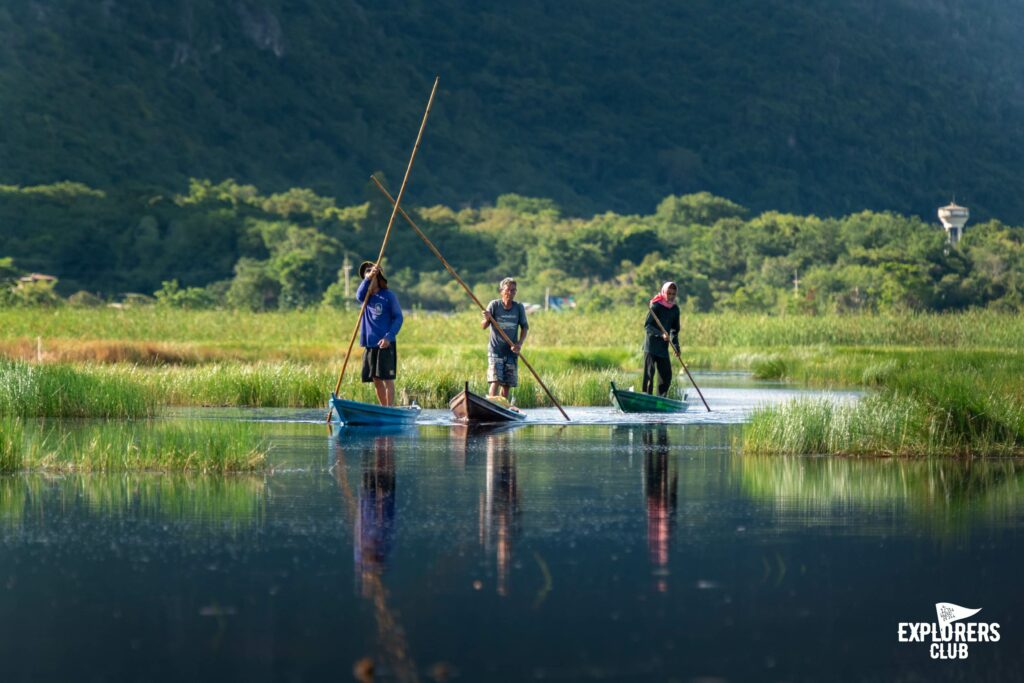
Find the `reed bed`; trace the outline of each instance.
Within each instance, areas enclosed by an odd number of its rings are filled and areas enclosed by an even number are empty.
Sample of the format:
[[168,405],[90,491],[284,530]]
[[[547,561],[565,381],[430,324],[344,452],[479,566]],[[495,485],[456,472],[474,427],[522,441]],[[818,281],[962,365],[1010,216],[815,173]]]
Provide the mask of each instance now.
[[[132,309],[0,309],[0,342],[26,344],[32,350],[40,337],[45,351],[51,340],[142,342],[165,345],[171,352],[180,343],[218,363],[228,358],[255,360],[276,352],[291,360],[320,360],[346,346],[358,311],[325,309],[259,314],[236,311],[187,311],[154,307],[140,307]],[[987,311],[950,314],[931,314],[840,316],[775,316],[730,313],[714,314],[683,313],[682,330],[683,347],[760,349],[818,345],[847,346],[983,349],[1016,348],[1024,334],[1024,317]],[[531,315],[531,337],[526,348],[572,347],[637,349],[642,340],[645,308],[614,308],[596,313],[538,311]],[[486,332],[479,329],[479,312],[465,310],[452,314],[408,311],[399,344],[409,348],[434,345],[440,340],[481,347],[486,343]]]
[[[1024,429],[1024,355],[1018,342],[1024,335],[1024,318],[984,311],[950,315],[785,317],[732,314],[683,314],[683,356],[692,369],[749,370],[758,378],[825,387],[866,387],[875,394],[855,405],[796,404],[757,411],[745,434],[744,447],[750,453],[821,453],[915,455],[1021,454]],[[127,310],[0,309],[0,355],[40,361],[0,360],[0,416],[147,417],[166,406],[323,407],[335,384],[356,311],[315,310],[261,314],[227,311],[193,312],[146,307]],[[533,313],[526,355],[560,403],[567,406],[606,405],[609,380],[627,386],[640,384],[643,310],[619,308],[592,314],[541,312]],[[409,311],[399,341],[398,402],[442,409],[467,380],[474,391],[485,391],[487,333],[479,329],[479,315],[469,310],[450,315]],[[513,393],[519,407],[551,406],[549,398],[521,363],[519,387]],[[372,386],[358,381],[361,358],[356,350],[339,394],[354,400],[375,402]]]
[[157,397],[135,382],[119,373],[100,368],[74,367],[67,365],[38,365],[0,360],[0,415],[18,415],[28,417],[89,417],[126,418],[150,416],[155,413],[158,403]]
[[33,470],[69,472],[136,472],[140,471],[212,473],[247,472],[262,470],[267,467],[269,446],[265,438],[250,423],[233,423],[197,422],[186,425],[151,421],[135,422],[109,422],[81,425],[49,425],[44,423],[29,429],[21,417],[0,417],[0,426],[5,436],[0,439],[2,472]]
[[889,392],[869,396],[854,404],[838,404],[825,400],[798,400],[779,406],[768,406],[755,411],[743,434],[743,451],[750,454],[819,455],[883,455],[909,457],[926,456],[1024,456],[1024,406],[1012,399],[994,396],[981,397],[949,396],[943,401]]

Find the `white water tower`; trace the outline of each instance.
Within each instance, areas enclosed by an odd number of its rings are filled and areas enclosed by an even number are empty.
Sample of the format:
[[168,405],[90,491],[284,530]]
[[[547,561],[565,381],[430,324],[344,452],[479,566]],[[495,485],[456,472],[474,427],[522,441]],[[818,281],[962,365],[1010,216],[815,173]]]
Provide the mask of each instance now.
[[969,218],[969,210],[965,207],[959,206],[954,201],[947,205],[938,209],[938,216],[946,232],[951,245],[956,245],[962,236],[964,227]]

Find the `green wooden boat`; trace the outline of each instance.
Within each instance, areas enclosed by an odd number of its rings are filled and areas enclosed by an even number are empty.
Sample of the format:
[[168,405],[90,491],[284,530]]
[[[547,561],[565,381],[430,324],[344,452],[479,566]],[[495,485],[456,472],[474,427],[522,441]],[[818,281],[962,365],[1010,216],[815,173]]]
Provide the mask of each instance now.
[[681,400],[638,392],[618,389],[612,381],[610,387],[610,397],[612,404],[624,413],[677,413],[686,412],[688,405],[686,396]]

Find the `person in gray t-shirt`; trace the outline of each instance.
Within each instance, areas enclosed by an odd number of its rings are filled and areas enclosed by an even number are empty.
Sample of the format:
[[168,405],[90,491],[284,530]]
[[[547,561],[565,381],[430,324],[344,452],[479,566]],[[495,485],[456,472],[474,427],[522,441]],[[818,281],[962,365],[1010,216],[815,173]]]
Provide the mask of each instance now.
[[[501,298],[492,300],[488,305],[481,324],[482,330],[491,327],[488,351],[488,368],[489,396],[500,395],[507,399],[509,394],[509,389],[518,385],[518,355],[529,331],[525,306],[513,300],[517,290],[517,282],[509,277],[502,280],[499,287]],[[491,324],[491,319],[495,320],[508,337],[514,343],[510,345]]]

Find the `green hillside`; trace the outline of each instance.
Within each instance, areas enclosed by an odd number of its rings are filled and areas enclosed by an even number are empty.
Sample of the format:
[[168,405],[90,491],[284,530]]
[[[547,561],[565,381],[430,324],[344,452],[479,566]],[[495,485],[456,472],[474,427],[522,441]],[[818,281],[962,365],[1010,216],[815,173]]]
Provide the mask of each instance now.
[[1024,194],[1016,191],[1024,157],[1024,63],[1018,57],[1024,5],[993,0],[849,0],[813,3],[794,0],[691,0],[470,2],[455,0],[392,2],[249,0],[227,3],[193,0],[6,0],[0,10],[0,184],[29,186],[69,179],[109,193],[186,192],[189,178],[233,179],[272,192],[306,186],[345,205],[363,202],[366,177],[377,169],[400,178],[434,75],[443,83],[409,193],[410,203],[480,206],[507,192],[552,198],[569,213],[650,213],[665,196],[707,191],[753,209],[837,216],[871,208],[928,217],[954,194],[979,219],[1024,223]]

